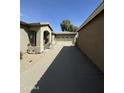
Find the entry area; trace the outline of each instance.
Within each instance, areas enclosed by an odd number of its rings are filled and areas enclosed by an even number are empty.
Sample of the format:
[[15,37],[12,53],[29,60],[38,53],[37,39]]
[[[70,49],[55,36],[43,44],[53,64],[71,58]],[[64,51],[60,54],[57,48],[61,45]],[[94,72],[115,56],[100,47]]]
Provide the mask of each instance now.
[[27,52],[31,54],[36,53],[40,53],[44,51],[45,49],[49,49],[52,43],[51,42],[51,37],[52,39],[51,35],[51,31],[45,30],[44,31],[40,30],[41,31],[34,31],[30,32],[30,37],[29,41],[30,39],[30,44],[28,46],[28,51]]
[[44,39],[43,37],[44,45],[44,49],[45,49],[49,48],[50,44],[50,33],[48,31],[44,31],[44,35],[43,33]]

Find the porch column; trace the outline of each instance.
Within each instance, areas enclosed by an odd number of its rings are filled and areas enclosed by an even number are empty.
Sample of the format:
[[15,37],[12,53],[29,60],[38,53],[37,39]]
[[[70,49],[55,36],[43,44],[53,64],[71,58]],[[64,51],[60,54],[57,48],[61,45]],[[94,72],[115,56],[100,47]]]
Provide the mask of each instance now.
[[37,31],[36,37],[37,35],[36,40],[37,52],[39,53],[43,52],[44,48],[43,43],[43,33],[40,29],[39,31]]
[[55,35],[52,35],[52,45],[56,44],[55,43]]
[[52,42],[52,36],[50,30],[49,32],[49,41],[50,45]]

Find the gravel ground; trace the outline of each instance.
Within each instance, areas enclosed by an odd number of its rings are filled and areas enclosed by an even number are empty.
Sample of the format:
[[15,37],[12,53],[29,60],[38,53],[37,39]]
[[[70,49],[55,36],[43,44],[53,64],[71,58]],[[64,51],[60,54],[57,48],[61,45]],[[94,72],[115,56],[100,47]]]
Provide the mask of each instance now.
[[20,81],[21,85],[20,86],[20,93],[30,93],[31,91],[31,89],[33,89],[35,84],[37,83],[37,82],[45,72],[47,69],[51,64],[55,58],[59,53],[61,49],[65,46],[70,46],[73,44],[69,43],[59,42],[61,43],[57,43],[53,48],[49,49],[47,49],[44,53],[40,54],[25,54],[24,53],[23,58],[20,63],[20,72],[21,70],[20,75],[21,73]]

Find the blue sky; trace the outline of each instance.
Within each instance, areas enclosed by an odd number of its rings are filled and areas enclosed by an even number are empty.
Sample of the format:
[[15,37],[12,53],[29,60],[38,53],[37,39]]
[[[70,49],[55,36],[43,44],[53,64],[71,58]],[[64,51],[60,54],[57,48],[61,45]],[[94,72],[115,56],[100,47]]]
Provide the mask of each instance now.
[[61,21],[65,19],[69,19],[72,23],[73,24],[79,27],[87,18],[100,4],[103,0],[20,0],[20,19],[25,22],[29,23],[36,22],[49,22],[55,32],[60,32],[61,30],[60,25]]

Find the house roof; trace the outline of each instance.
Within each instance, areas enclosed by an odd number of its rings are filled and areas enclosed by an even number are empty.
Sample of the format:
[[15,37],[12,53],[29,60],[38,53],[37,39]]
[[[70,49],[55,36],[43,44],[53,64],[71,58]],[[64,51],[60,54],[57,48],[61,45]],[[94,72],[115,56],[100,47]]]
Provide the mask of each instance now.
[[29,26],[29,24],[23,21],[20,21],[20,25]]
[[101,12],[102,12],[103,9],[104,11],[104,0],[94,11],[86,20],[77,30],[77,31],[81,31],[79,30],[84,27],[86,24],[87,26],[87,22],[88,23],[94,18]]
[[64,34],[68,35],[67,34],[69,35],[72,34],[76,34],[78,32],[55,32],[57,33],[53,33],[57,35],[63,35],[61,34],[66,35]]
[[40,23],[28,23],[21,21],[20,20],[20,25],[29,26],[29,27],[36,26],[48,26],[53,32],[53,30],[49,23],[46,22],[42,23],[44,22]]

